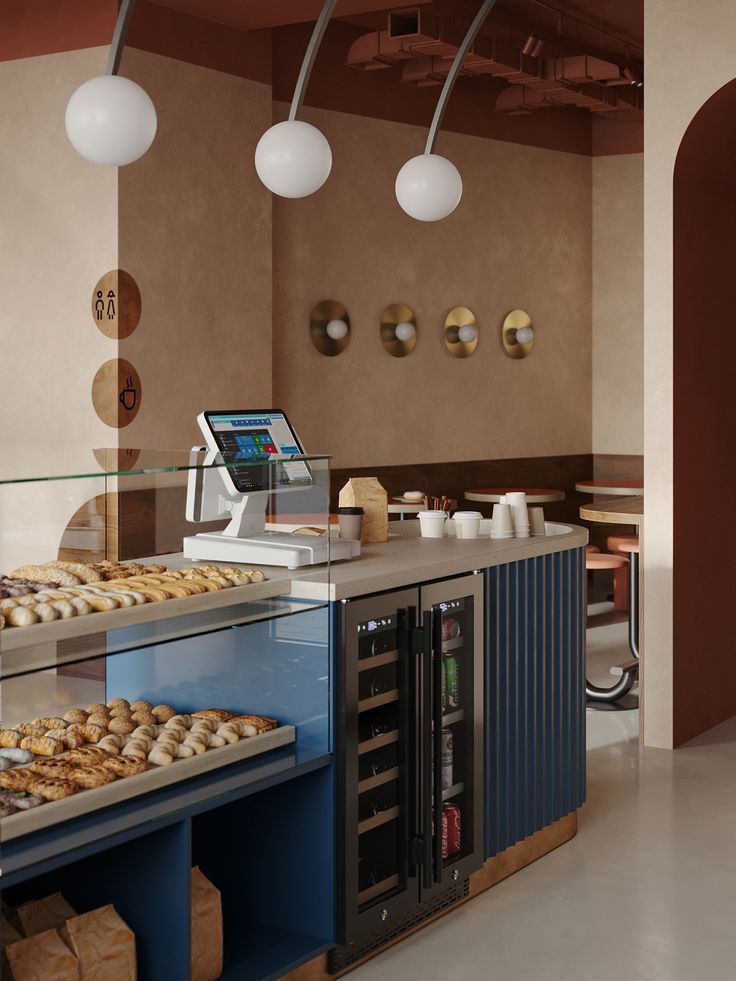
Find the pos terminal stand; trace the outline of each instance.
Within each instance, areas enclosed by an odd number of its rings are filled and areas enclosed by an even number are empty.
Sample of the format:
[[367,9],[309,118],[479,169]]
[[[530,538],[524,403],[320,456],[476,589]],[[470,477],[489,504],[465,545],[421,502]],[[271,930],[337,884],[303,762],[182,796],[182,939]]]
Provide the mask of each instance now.
[[[214,521],[230,515],[229,523],[223,531],[202,533],[184,538],[183,551],[186,558],[244,564],[285,566],[291,569],[352,558],[360,554],[360,542],[329,538],[329,526],[322,536],[303,536],[266,529],[266,511],[271,491],[261,490],[244,493],[233,493],[222,473],[227,467],[211,467],[203,469],[190,469],[188,479],[186,517],[189,522]],[[211,449],[197,446],[191,449],[190,462],[195,465],[198,454],[206,452],[205,465],[215,463],[219,454]]]

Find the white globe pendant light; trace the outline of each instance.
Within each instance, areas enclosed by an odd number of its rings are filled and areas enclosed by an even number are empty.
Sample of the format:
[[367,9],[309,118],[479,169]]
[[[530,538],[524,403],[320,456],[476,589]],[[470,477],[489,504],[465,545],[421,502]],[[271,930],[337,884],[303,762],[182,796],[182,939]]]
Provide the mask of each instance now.
[[266,187],[277,195],[288,198],[300,198],[313,194],[325,183],[331,171],[332,155],[328,141],[317,128],[303,121],[291,119],[276,124],[264,133],[257,146],[255,156],[255,165],[259,177]]
[[261,181],[271,192],[282,197],[296,199],[308,196],[320,189],[329,176],[332,165],[332,153],[327,139],[316,127],[297,118],[302,105],[305,92],[318,49],[337,0],[325,0],[311,37],[298,77],[290,109],[288,120],[276,124],[267,130],[258,142],[255,153],[256,170]]
[[426,153],[416,156],[405,163],[397,175],[395,189],[397,200],[404,211],[410,216],[420,221],[429,222],[440,220],[452,213],[460,202],[463,187],[461,176],[453,163],[444,157],[433,153]]
[[497,0],[484,0],[457,52],[442,89],[430,128],[424,153],[409,160],[398,173],[395,184],[395,192],[399,204],[406,214],[419,221],[430,222],[444,219],[456,209],[462,197],[463,186],[461,176],[452,162],[434,152],[440,127],[449,98],[461,69],[463,61],[488,14]]
[[143,88],[129,79],[116,75],[104,75],[90,79],[77,88],[68,102],[65,118],[66,131],[70,141],[79,154],[94,164],[121,166],[129,164],[140,158],[151,146],[157,130],[157,116],[153,102]]
[[123,0],[115,26],[105,74],[88,80],[78,87],[70,98],[66,108],[65,123],[67,135],[74,148],[86,159],[95,164],[114,166],[124,166],[140,158],[151,146],[157,130],[157,116],[154,104],[143,88],[131,80],[117,75],[125,38],[136,0]]

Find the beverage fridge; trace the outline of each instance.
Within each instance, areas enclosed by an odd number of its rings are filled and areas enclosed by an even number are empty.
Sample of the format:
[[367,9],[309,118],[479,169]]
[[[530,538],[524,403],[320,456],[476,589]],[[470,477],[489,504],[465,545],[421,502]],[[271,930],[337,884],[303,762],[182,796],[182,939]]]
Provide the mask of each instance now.
[[339,779],[338,860],[340,888],[338,892],[338,946],[331,956],[332,970],[340,970],[464,896],[469,875],[483,864],[483,576],[476,573],[458,578],[340,603],[337,625],[339,704],[336,743]]

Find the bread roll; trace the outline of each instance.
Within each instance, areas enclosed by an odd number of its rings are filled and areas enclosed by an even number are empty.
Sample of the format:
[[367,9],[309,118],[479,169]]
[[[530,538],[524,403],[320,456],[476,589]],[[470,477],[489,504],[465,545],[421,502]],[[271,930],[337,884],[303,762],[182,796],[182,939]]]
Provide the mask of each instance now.
[[66,712],[63,717],[65,722],[69,724],[83,724],[87,722],[90,714],[81,708],[74,708]]
[[15,570],[10,574],[10,578],[17,579],[28,579],[40,583],[55,583],[61,586],[70,586],[79,585],[81,581],[78,577],[62,569],[45,567],[46,566],[26,566]]
[[120,605],[117,598],[111,595],[85,594],[85,599],[94,612],[109,612],[118,608]]
[[174,760],[173,756],[160,747],[157,746],[152,749],[148,756],[148,761],[153,764],[158,766],[171,764]]
[[87,711],[90,715],[98,713],[107,714],[109,715],[109,710],[104,703],[93,703],[87,706]]
[[194,716],[192,724],[192,730],[196,729],[195,728],[210,732],[216,732],[218,727],[221,723],[211,719],[205,719]]
[[218,728],[217,735],[221,736],[227,743],[232,744],[238,742],[240,739],[240,729],[235,725],[225,723]]
[[152,712],[154,706],[153,706],[151,702],[144,700],[137,700],[130,704],[130,710],[134,713],[140,711],[148,712]]
[[78,611],[70,600],[62,599],[52,599],[49,604],[53,609],[57,610],[62,619],[69,619],[74,617],[77,615]]
[[6,623],[14,627],[23,627],[41,622],[40,618],[32,608],[21,606],[16,606],[8,611],[5,615]]
[[70,599],[70,603],[75,609],[78,616],[88,615],[94,612],[93,608],[83,597],[75,597]]
[[55,561],[44,564],[49,568],[57,568],[65,571],[77,577],[84,584],[100,581],[103,577],[94,568],[92,565],[81,563],[61,561]]
[[191,726],[193,721],[193,717],[186,715],[174,715],[168,719],[165,723],[166,728],[170,728],[176,726],[184,727],[188,730]]
[[130,756],[144,762],[148,756],[148,752],[143,744],[137,741],[129,743],[122,750],[121,755],[125,757]]
[[19,748],[0,748],[0,758],[5,758],[13,763],[20,764],[29,763],[34,759],[33,755],[30,751]]
[[177,714],[175,710],[170,705],[164,704],[160,704],[152,708],[152,714],[155,716],[159,723],[165,723]]
[[89,724],[98,726],[106,730],[108,729],[111,720],[109,715],[97,712],[89,715],[86,721]]
[[176,746],[176,750],[175,754],[174,754],[176,758],[192,758],[195,754],[195,749],[191,746],[185,744],[187,743],[183,743]]
[[111,733],[131,734],[136,728],[136,723],[128,717],[113,717],[110,721],[108,728]]
[[182,745],[190,747],[194,750],[195,754],[199,755],[205,752],[208,746],[199,738],[189,735],[184,741]]
[[149,711],[140,710],[132,713],[131,718],[138,725],[155,725],[157,721],[155,716]]
[[132,714],[130,708],[122,705],[117,705],[109,709],[110,718],[130,718]]
[[131,707],[129,701],[124,698],[115,698],[108,701],[106,706],[108,710],[112,712],[112,710],[118,708],[122,708],[129,711]]

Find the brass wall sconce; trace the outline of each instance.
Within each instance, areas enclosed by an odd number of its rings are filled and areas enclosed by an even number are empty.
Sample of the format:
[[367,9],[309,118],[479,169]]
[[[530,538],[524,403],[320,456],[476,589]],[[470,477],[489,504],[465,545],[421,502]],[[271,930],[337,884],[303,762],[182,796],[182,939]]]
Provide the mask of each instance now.
[[386,351],[394,357],[404,357],[411,353],[416,344],[417,337],[416,320],[413,310],[405,304],[397,303],[390,306],[383,311],[380,330],[382,343]]
[[467,358],[473,354],[478,344],[478,327],[474,313],[467,308],[459,306],[452,309],[446,318],[444,326],[444,338],[447,349],[454,358]]
[[534,335],[533,322],[529,314],[520,309],[514,309],[505,318],[502,328],[502,340],[505,351],[510,358],[519,359],[525,358],[532,351],[534,344]]
[[341,353],[348,345],[350,338],[350,318],[344,306],[337,301],[325,300],[320,303],[314,308],[310,317],[310,333],[313,344],[321,354],[332,357]]

